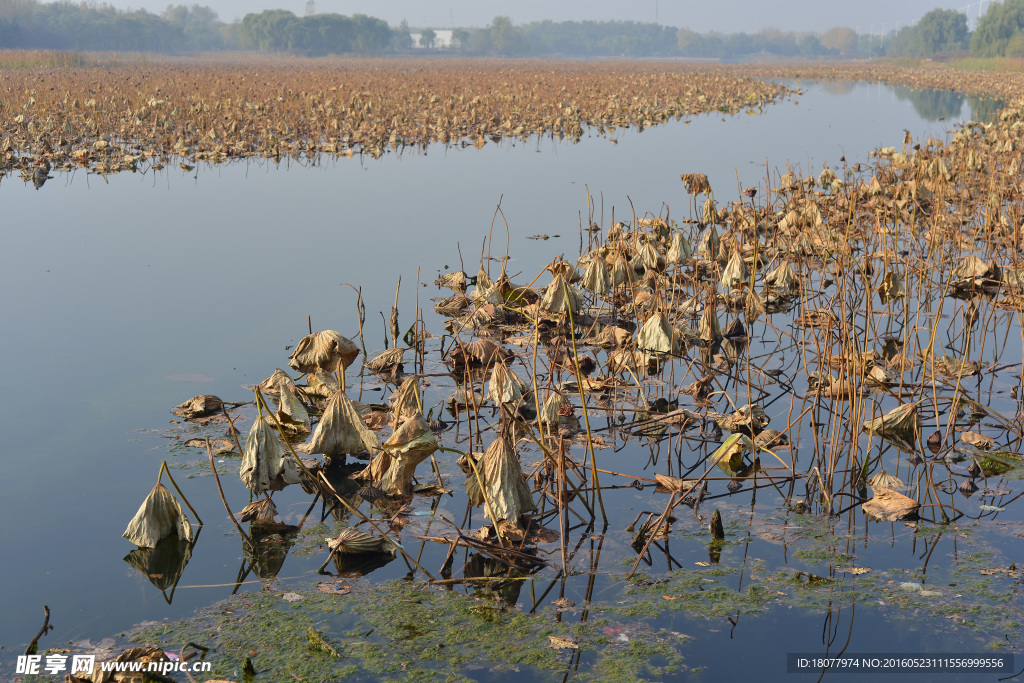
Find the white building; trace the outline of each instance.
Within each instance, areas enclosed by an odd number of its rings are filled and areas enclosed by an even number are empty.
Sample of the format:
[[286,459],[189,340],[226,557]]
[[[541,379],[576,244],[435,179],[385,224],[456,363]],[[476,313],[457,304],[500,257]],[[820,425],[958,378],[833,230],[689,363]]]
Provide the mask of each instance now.
[[[453,29],[433,29],[435,36],[432,47],[435,48],[447,49],[456,47],[453,40]],[[418,49],[424,47],[421,43],[422,31],[410,32],[412,40],[412,47]]]

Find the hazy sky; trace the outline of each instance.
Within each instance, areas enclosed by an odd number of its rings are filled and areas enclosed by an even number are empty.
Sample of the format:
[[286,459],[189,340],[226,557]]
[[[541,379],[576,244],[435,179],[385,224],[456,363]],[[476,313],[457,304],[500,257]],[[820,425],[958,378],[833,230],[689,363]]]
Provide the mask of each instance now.
[[[672,26],[685,26],[702,33],[712,30],[724,32],[753,32],[765,27],[802,31],[823,31],[832,26],[847,25],[863,33],[876,33],[915,23],[926,12],[937,7],[966,10],[966,0],[784,0],[776,2],[757,0],[519,0],[515,2],[489,0],[315,0],[317,11],[345,14],[363,13],[381,18],[395,26],[404,18],[414,27],[484,26],[496,15],[509,15],[517,24],[537,20],[627,20],[654,22],[656,15],[659,23]],[[223,21],[231,21],[248,13],[276,8],[287,9],[300,15],[305,12],[306,0],[173,0],[173,4],[193,4],[208,5],[217,11]],[[159,14],[171,0],[112,0],[116,7],[143,8]],[[976,0],[968,13],[973,25],[979,7]]]

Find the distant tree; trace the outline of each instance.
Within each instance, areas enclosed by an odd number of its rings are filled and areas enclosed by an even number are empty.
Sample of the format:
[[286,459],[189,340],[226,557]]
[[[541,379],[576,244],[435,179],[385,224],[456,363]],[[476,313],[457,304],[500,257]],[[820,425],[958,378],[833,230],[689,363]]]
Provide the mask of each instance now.
[[797,42],[798,49],[801,56],[810,58],[811,57],[821,56],[827,52],[823,46],[820,39],[814,34],[804,34]]
[[1004,54],[1006,57],[1015,58],[1020,58],[1024,57],[1024,31],[1018,31],[1008,40]]
[[929,56],[935,53],[966,49],[968,45],[968,35],[967,16],[955,10],[934,9],[923,16],[915,26],[917,49],[922,56]]
[[677,45],[678,49],[683,55],[692,56],[692,52],[700,39],[700,35],[690,29],[683,27],[678,30],[677,35]]
[[464,50],[468,48],[470,33],[464,29],[458,28],[453,30],[452,37],[453,47],[462,50]]
[[393,31],[392,41],[396,49],[405,50],[413,47],[413,42],[409,26],[407,21],[403,19],[398,28]]
[[317,13],[315,0],[307,0],[305,7],[305,16],[312,16]]
[[979,57],[992,57],[1003,56],[1012,37],[1024,28],[1024,0],[1005,0],[1004,2],[990,4],[985,14],[980,18],[977,27],[970,40],[970,52]]
[[428,28],[423,30],[422,30],[420,38],[420,46],[424,48],[432,48],[436,39],[436,32],[432,29]]
[[512,20],[506,16],[498,16],[493,19],[490,29],[490,41],[493,52],[503,55],[510,55],[518,53],[522,46],[522,37],[519,31],[513,24]]
[[854,51],[857,45],[857,33],[848,27],[833,27],[827,31],[821,39],[822,46],[828,49],[832,49],[837,51],[843,55],[849,55]]

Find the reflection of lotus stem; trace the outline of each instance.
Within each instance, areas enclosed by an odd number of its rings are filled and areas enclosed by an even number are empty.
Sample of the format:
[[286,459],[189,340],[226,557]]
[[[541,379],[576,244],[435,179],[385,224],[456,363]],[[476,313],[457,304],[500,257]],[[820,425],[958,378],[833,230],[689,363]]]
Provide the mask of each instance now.
[[166,461],[163,461],[158,472],[158,484],[160,483],[163,473],[166,473],[174,488],[182,498],[188,508],[196,518],[198,526],[204,526],[198,514],[189,502],[187,498],[178,486],[172,476],[167,466]]
[[245,532],[241,526],[237,521],[233,513],[227,503],[223,491],[218,474],[215,467],[214,457],[208,436],[206,442],[206,446],[208,453],[211,469],[214,475],[216,484],[223,504],[231,520],[234,524],[251,549],[255,552],[255,546],[251,538]]
[[[590,453],[592,475],[594,479],[594,487],[602,515],[603,520],[607,525],[607,516],[604,505],[596,467],[596,455],[594,450],[588,413],[584,391],[582,374],[580,370],[575,335],[575,328],[572,311],[570,306],[568,312],[570,324],[570,339],[572,344],[573,366],[577,381],[578,388],[581,400],[581,406],[584,418],[587,437],[587,443]],[[568,298],[568,283],[563,283]]]

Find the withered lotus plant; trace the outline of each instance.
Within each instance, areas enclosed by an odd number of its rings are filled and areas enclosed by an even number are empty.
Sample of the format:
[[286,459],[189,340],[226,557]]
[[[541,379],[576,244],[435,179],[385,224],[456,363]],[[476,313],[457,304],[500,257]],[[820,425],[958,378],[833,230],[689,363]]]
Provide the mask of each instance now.
[[504,520],[518,528],[520,517],[524,514],[537,509],[528,485],[526,484],[518,457],[503,433],[492,442],[475,468],[467,477],[467,493],[472,504],[478,506],[484,504],[486,517],[495,523]]
[[389,495],[399,496],[411,494],[411,484],[416,466],[437,450],[438,444],[425,419],[422,414],[417,413],[406,420],[381,447],[380,451],[367,467],[357,475],[358,479],[372,483]]
[[289,366],[303,373],[311,373],[321,370],[332,372],[337,370],[340,362],[343,368],[349,367],[359,353],[359,348],[351,340],[332,330],[325,330],[304,337],[297,345],[289,359]]
[[374,454],[381,448],[379,438],[366,426],[353,403],[343,391],[339,390],[330,398],[325,407],[324,412],[309,442],[301,445],[297,450],[312,454],[322,454],[329,457],[348,455],[360,456],[365,453]]
[[243,456],[239,473],[242,481],[251,492],[256,493],[281,490],[287,485],[299,483],[299,475],[296,464],[281,439],[272,420],[261,416],[255,420],[243,448]]
[[140,547],[155,547],[158,542],[175,532],[180,540],[190,541],[192,537],[192,529],[191,524],[183,512],[179,503],[175,497],[168,489],[158,482],[147,496],[124,532],[123,537]]

